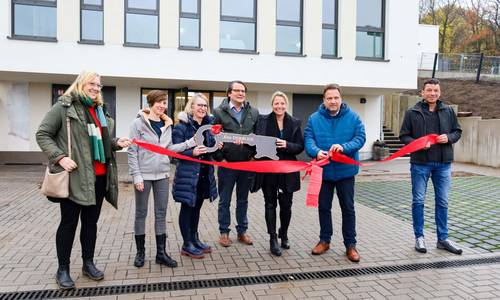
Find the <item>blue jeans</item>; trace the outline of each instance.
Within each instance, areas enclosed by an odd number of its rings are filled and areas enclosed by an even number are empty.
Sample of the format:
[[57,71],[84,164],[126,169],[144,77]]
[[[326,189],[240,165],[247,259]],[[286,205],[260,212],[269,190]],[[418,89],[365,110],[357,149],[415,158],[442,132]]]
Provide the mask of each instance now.
[[345,247],[354,246],[356,245],[355,213],[354,202],[354,186],[355,180],[354,176],[352,177],[336,181],[323,180],[319,196],[319,202],[318,207],[320,227],[320,241],[330,243],[333,232],[332,217],[331,213],[334,190],[336,188],[342,215],[342,231]]
[[412,163],[411,167],[412,193],[413,197],[412,202],[412,213],[414,234],[416,238],[423,236],[424,222],[424,205],[428,181],[430,176],[433,183],[435,195],[435,218],[438,240],[441,241],[448,238],[448,227],[447,223],[448,217],[448,195],[451,185],[451,163],[428,162],[422,164]]
[[238,235],[246,232],[248,228],[248,220],[247,215],[249,187],[250,185],[249,172],[229,169],[220,167],[218,169],[218,181],[219,197],[218,216],[219,230],[221,234],[230,232],[231,217],[230,208],[231,200],[234,187],[236,184],[236,216],[237,224],[236,228]]

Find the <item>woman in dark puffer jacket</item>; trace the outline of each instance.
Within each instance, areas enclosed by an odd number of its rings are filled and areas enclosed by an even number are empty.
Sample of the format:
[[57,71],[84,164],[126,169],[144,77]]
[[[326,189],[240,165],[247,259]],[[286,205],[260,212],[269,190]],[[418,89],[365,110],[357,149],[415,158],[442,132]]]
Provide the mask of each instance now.
[[[179,217],[179,225],[184,242],[181,251],[181,255],[189,256],[193,258],[203,258],[205,253],[211,253],[211,247],[205,244],[199,240],[198,229],[201,208],[205,199],[215,200],[218,197],[213,166],[190,161],[180,160],[177,165],[172,192],[174,200],[181,203],[181,207]],[[174,143],[180,143],[193,137],[195,133],[200,126],[210,124],[212,118],[207,114],[209,113],[208,100],[203,94],[196,93],[188,102],[184,111],[178,114],[179,123],[174,127],[172,137]],[[202,146],[196,147],[182,152],[182,154],[204,160],[211,160],[211,154],[206,153],[206,148]],[[215,140],[209,131],[206,131],[204,145],[210,147],[215,144]]]

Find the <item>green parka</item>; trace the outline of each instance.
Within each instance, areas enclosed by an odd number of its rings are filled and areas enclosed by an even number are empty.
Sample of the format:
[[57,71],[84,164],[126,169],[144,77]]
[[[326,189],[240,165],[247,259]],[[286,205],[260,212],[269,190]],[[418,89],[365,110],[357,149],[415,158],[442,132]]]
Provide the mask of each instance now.
[[[85,115],[85,108],[81,103],[77,94],[73,94],[70,96],[61,96],[58,101],[47,113],[41,123],[36,133],[36,139],[39,146],[47,155],[51,172],[59,172],[64,169],[57,163],[63,156],[68,156],[67,147],[67,138],[66,115],[70,120],[72,148],[72,158],[78,166],[76,170],[70,172],[70,180],[69,199],[80,205],[87,206],[96,205],[95,192],[95,176],[90,142],[87,127],[87,123]],[[106,172],[107,178],[105,199],[117,209],[118,191],[118,182],[116,160],[114,151],[122,149],[117,144],[117,139],[111,139],[112,148],[110,160],[106,162]],[[114,122],[109,114],[105,113],[107,121],[109,132],[113,132]],[[58,200],[50,197],[49,200],[53,201]]]

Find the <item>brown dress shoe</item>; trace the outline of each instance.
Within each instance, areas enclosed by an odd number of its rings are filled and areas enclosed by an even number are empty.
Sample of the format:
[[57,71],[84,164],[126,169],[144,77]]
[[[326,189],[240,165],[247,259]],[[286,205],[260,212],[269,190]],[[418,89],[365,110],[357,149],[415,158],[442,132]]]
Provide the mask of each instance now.
[[253,245],[253,242],[250,237],[247,233],[241,233],[243,234],[238,234],[238,241],[239,241],[244,244],[249,245]]
[[349,246],[346,251],[346,254],[349,260],[353,262],[359,262],[360,260],[360,256],[355,246]]
[[312,254],[315,255],[320,255],[324,253],[328,250],[330,249],[330,247],[329,243],[323,242],[325,241],[320,241],[312,250]]
[[224,247],[228,247],[230,246],[232,242],[230,238],[228,233],[223,233],[222,235],[221,233],[219,240],[219,244]]

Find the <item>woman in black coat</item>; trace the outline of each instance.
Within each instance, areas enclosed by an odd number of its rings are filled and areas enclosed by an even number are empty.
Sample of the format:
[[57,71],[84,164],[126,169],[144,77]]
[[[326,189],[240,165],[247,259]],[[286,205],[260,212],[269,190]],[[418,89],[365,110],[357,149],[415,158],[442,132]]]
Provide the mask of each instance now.
[[[278,243],[277,238],[281,238],[281,247],[285,249],[290,249],[287,233],[291,218],[291,211],[293,192],[300,190],[300,175],[299,172],[284,174],[263,173],[257,174],[251,192],[255,192],[262,188],[265,201],[265,216],[268,233],[270,234],[270,249],[271,253],[277,256],[281,256],[281,250]],[[260,116],[255,134],[277,137],[277,152],[280,160],[297,160],[296,156],[304,150],[303,135],[301,129],[301,121],[293,117],[286,112],[288,101],[287,96],[283,93],[278,91],[271,96],[272,112],[267,115]],[[278,201],[280,208],[280,228],[278,234],[276,232],[276,209]]]
[[[200,241],[198,233],[198,227],[200,216],[200,210],[205,199],[215,200],[218,196],[213,166],[190,161],[180,160],[177,165],[173,186],[172,194],[175,201],[181,203],[181,207],[179,215],[179,225],[184,242],[181,251],[181,255],[189,256],[193,258],[203,258],[205,253],[211,253],[211,247]],[[211,124],[211,118],[208,114],[208,100],[202,93],[197,93],[187,102],[185,111],[178,114],[179,123],[173,128],[172,139],[173,143],[180,143],[192,138],[199,127],[203,125]],[[206,146],[214,146],[215,140],[209,131],[205,131],[205,146],[198,146],[194,148],[186,150],[182,154],[204,160],[211,160],[210,154],[206,153]]]

